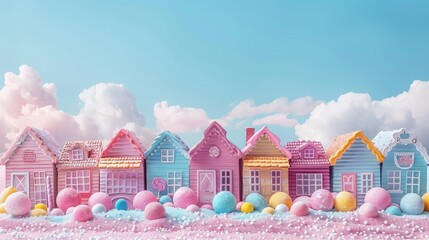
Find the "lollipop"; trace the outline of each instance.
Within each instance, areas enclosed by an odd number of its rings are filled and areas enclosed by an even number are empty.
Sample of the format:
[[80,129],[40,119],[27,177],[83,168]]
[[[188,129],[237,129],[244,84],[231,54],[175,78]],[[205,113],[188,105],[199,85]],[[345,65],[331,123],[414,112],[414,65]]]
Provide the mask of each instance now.
[[158,197],[159,199],[160,192],[164,191],[166,187],[166,182],[163,178],[159,177],[155,177],[154,179],[153,177],[152,184],[152,188],[158,191]]

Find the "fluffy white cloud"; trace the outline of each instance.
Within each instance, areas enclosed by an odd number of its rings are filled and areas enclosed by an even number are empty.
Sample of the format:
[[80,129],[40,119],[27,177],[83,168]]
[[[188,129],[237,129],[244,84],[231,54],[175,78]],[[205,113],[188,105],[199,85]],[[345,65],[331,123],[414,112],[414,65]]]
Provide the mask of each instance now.
[[416,80],[411,84],[410,89],[396,96],[378,101],[374,100],[367,94],[348,93],[339,97],[338,100],[320,104],[312,111],[309,118],[302,124],[298,124],[295,129],[296,135],[301,139],[314,139],[322,141],[325,146],[328,146],[336,136],[344,133],[359,130],[363,130],[368,137],[372,138],[380,131],[397,129],[403,127],[416,132],[424,145],[429,145],[429,136],[425,133],[429,132],[429,112],[427,106],[429,99],[429,82]]
[[254,120],[252,123],[252,125],[256,126],[265,125],[277,125],[287,127],[291,127],[295,126],[298,122],[297,120],[293,119],[289,119],[287,118],[287,114],[274,114],[258,119]]

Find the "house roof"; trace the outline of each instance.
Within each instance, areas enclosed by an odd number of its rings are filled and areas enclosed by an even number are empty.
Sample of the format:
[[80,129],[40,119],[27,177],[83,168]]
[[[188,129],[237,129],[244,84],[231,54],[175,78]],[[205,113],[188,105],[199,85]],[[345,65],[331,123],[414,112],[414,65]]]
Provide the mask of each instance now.
[[[92,141],[72,141],[66,142],[63,148],[59,162],[57,165],[60,168],[65,167],[63,168],[86,167],[97,167],[99,159],[101,154],[102,148],[102,141],[98,140]],[[84,149],[89,152],[88,158],[84,160],[71,160],[70,157],[69,152],[75,148],[79,148]]]
[[48,131],[30,127],[26,127],[18,136],[9,148],[0,159],[0,165],[4,165],[15,152],[17,148],[21,145],[28,136],[35,140],[39,147],[54,164],[58,164],[60,153],[60,149],[58,144],[55,139]]
[[405,128],[389,131],[382,131],[377,134],[372,141],[374,144],[382,153],[385,157],[391,151],[394,146],[400,143],[406,145],[410,144],[414,144],[416,148],[422,155],[427,163],[429,164],[429,157],[425,147],[421,143],[418,139],[416,133],[407,131]]
[[221,138],[221,142],[225,145],[232,155],[238,158],[242,158],[242,153],[240,149],[226,138],[226,131],[218,122],[214,121],[207,127],[204,132],[204,136],[189,152],[189,156],[192,158],[195,154],[199,152],[206,142],[206,138],[210,137],[211,136],[216,136],[220,138]]
[[[328,158],[321,142],[315,141],[292,141],[294,142],[290,142],[286,143],[285,148],[289,150],[291,152],[292,156],[290,160],[290,165],[293,166],[304,165],[302,166],[313,165],[325,165],[329,166],[330,164],[328,160]],[[311,146],[317,150],[317,154],[314,158],[310,159],[304,159],[304,157],[300,154],[302,149],[306,147]]]
[[331,165],[335,165],[337,160],[342,157],[345,151],[349,149],[353,142],[359,137],[362,141],[372,153],[374,155],[375,155],[377,160],[382,163],[384,160],[384,156],[374,145],[371,140],[366,137],[362,131],[357,131],[355,132],[348,133],[339,136],[335,138],[333,142],[330,146],[327,151],[327,155],[330,156],[329,161]]
[[165,131],[158,135],[158,136],[154,141],[149,148],[145,153],[146,157],[151,155],[157,148],[160,143],[167,140],[170,140],[176,148],[177,149],[187,158],[189,158],[189,148],[182,140],[179,136],[169,131]]
[[280,144],[280,139],[273,133],[269,130],[267,126],[265,126],[257,132],[250,138],[248,140],[245,147],[244,147],[242,151],[244,156],[245,156],[252,151],[252,150],[259,141],[263,136],[266,136],[283,155],[289,159],[292,157],[292,154],[285,148]]

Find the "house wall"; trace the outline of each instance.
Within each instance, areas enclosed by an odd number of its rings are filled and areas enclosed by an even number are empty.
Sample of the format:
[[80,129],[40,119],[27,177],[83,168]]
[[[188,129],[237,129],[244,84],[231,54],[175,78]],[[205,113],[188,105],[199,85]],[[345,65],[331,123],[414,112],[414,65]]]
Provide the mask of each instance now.
[[1,191],[6,188],[5,173],[5,167],[4,165],[0,165],[0,191]]
[[91,183],[90,189],[90,193],[85,193],[81,194],[82,204],[87,204],[89,198],[92,194],[100,191],[100,172],[98,168],[86,169],[88,168],[63,168],[58,170],[58,191],[60,191],[65,188],[65,176],[67,171],[89,170],[90,170],[90,185]]
[[268,203],[270,198],[274,193],[271,188],[272,184],[272,179],[271,170],[281,170],[281,192],[289,193],[289,172],[287,168],[271,167],[262,168],[252,167],[243,167],[243,199],[246,199],[247,195],[251,194],[250,181],[250,170],[260,170],[260,194],[265,197]]
[[296,175],[299,173],[322,174],[322,188],[330,191],[331,190],[330,181],[330,173],[329,166],[305,166],[293,167],[293,166],[289,168],[289,193],[292,199],[294,199],[298,197],[296,193]]

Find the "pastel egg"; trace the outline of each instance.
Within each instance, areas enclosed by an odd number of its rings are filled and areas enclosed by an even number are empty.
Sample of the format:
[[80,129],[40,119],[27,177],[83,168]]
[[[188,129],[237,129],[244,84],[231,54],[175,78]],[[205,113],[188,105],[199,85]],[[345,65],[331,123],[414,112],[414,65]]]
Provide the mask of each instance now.
[[282,192],[275,192],[271,197],[269,201],[269,206],[273,208],[274,208],[279,204],[284,204],[290,208],[291,208],[292,204],[292,200],[288,193]]
[[310,198],[311,197],[305,196],[302,196],[298,197],[294,200],[292,204],[297,203],[295,202],[301,201],[305,203],[306,203],[309,208],[311,207]]
[[366,194],[364,200],[365,203],[371,203],[379,210],[383,210],[390,206],[391,202],[391,197],[389,192],[383,188],[379,187],[377,187],[370,189]]
[[174,208],[175,207],[173,203],[171,202],[167,202],[162,205],[165,207],[173,207]]
[[198,203],[197,194],[195,191],[190,188],[186,187],[180,187],[175,193],[173,197],[173,203],[176,207],[186,209],[189,205],[194,204],[196,205]]
[[48,211],[48,209],[46,205],[42,203],[39,203],[35,205],[34,208],[35,209],[41,209],[47,211]]
[[271,215],[275,213],[275,210],[271,207],[267,207],[263,209],[262,212],[262,213],[266,214],[270,214]]
[[289,211],[289,208],[284,204],[278,204],[275,209],[275,212],[278,213],[284,213]]
[[173,202],[172,198],[171,197],[167,195],[164,195],[160,197],[159,202],[162,204],[164,204],[168,202]]
[[73,212],[75,208],[76,207],[69,207],[66,212],[66,215],[68,215],[72,213],[73,213]]
[[1,203],[0,206],[0,214],[6,214],[7,213],[5,207],[5,203]]
[[81,197],[79,193],[74,189],[70,188],[65,188],[60,191],[57,196],[56,201],[58,208],[59,208],[65,212],[66,212],[68,208],[77,206],[81,204]]
[[186,211],[196,213],[194,212],[199,212],[200,210],[200,209],[197,205],[193,204],[189,205],[186,209]]
[[230,213],[234,211],[236,207],[236,199],[234,195],[231,192],[227,191],[222,191],[218,193],[217,193],[213,199],[212,205],[215,212],[219,214]]
[[265,199],[261,194],[257,193],[251,193],[246,197],[245,201],[252,204],[255,210],[260,211],[262,211],[266,206],[267,208],[267,203]]
[[145,191],[141,191],[136,194],[133,199],[133,205],[134,209],[140,210],[144,210],[149,203],[154,202],[158,202],[158,200],[154,193],[150,192],[152,191],[143,190]]
[[246,202],[242,204],[241,208],[241,212],[246,213],[252,213],[254,210],[254,208],[252,204],[248,202]]
[[57,208],[55,208],[51,210],[50,213],[51,216],[63,216],[64,214],[64,213],[61,209]]
[[7,213],[12,215],[16,217],[20,216],[24,216],[28,214],[30,212],[31,208],[31,201],[30,199],[25,193],[21,192],[16,192],[14,193],[13,193],[6,199],[5,204],[5,208]]
[[14,187],[10,186],[6,188],[0,193],[0,204],[5,203],[6,199],[13,193],[17,192],[17,189]]
[[405,195],[401,198],[400,204],[400,208],[404,214],[405,213],[412,215],[419,215],[423,213],[425,205],[424,204],[422,197],[415,193],[409,193]]
[[107,212],[107,210],[105,206],[103,205],[105,204],[99,203],[95,204],[91,209],[92,213],[95,214],[99,214]]
[[352,193],[346,191],[342,191],[336,195],[334,206],[337,211],[345,212],[350,211],[352,211],[356,209],[356,200]]
[[293,204],[290,210],[290,212],[296,216],[305,216],[309,214],[309,209],[307,205],[303,202],[295,202],[297,203]]
[[118,199],[115,203],[115,207],[117,210],[121,210],[125,211],[128,210],[128,204],[126,200],[121,198],[122,199]]
[[310,204],[312,209],[316,210],[329,211],[333,208],[334,204],[334,199],[331,193],[327,190],[323,189],[318,189],[320,190],[316,190],[312,195],[310,199]]
[[84,222],[89,221],[93,219],[93,215],[92,211],[90,207],[86,205],[80,205],[76,206],[73,212],[72,219],[78,222]]
[[97,192],[93,194],[92,194],[88,200],[88,205],[91,209],[97,204],[103,204],[105,208],[107,211],[112,209],[113,205],[112,201],[110,197],[107,193],[101,192]]
[[144,210],[144,215],[147,220],[154,220],[158,219],[165,218],[166,214],[166,212],[164,206],[158,202],[152,202],[148,204]]
[[210,204],[205,204],[201,206],[201,209],[204,209],[213,210],[213,206]]
[[429,211],[429,192],[425,194],[422,196],[422,197],[424,204],[425,208],[424,209],[425,211]]
[[395,206],[389,206],[384,212],[385,214],[397,216],[402,216],[402,212],[399,207]]
[[236,211],[241,211],[241,207],[244,203],[245,202],[241,201],[237,203],[236,206]]
[[358,213],[361,216],[369,218],[374,218],[378,217],[378,210],[376,206],[372,203],[368,202],[366,203],[365,203],[359,208]]
[[43,209],[33,209],[32,211],[31,209],[30,215],[33,217],[39,217],[46,216],[48,215],[47,211],[46,211]]

